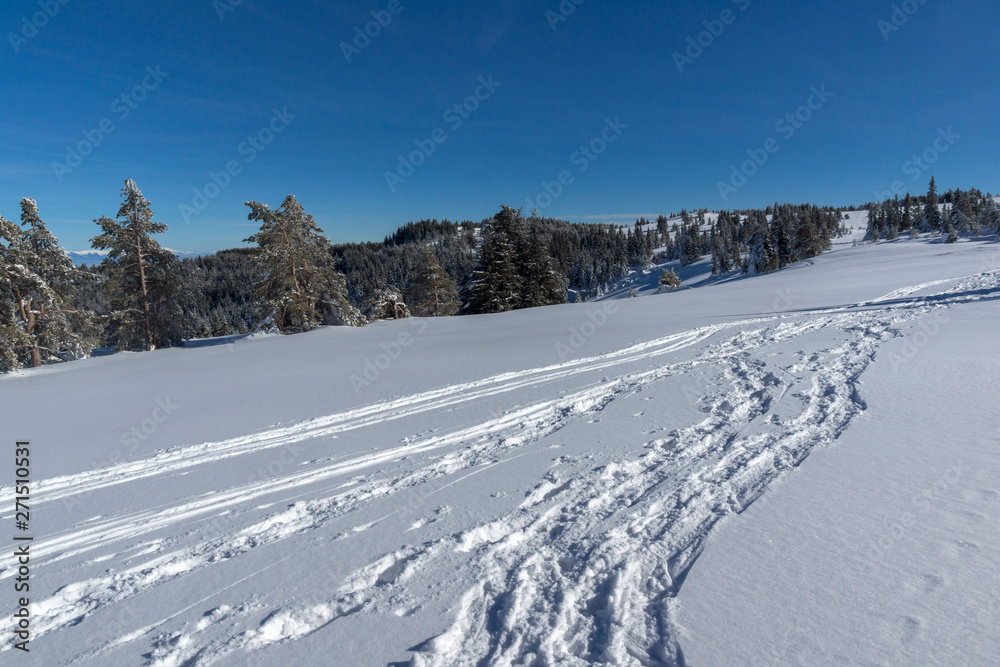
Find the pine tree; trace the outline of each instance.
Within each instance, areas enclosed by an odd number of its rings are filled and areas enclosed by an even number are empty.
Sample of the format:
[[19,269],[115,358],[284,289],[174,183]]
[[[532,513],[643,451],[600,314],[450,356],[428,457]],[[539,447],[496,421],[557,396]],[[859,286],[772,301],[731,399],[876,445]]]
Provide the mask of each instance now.
[[780,269],[800,259],[802,255],[797,251],[796,242],[796,235],[794,231],[794,215],[790,210],[780,211],[776,203],[774,210],[774,215],[771,226],[772,236],[775,242]]
[[28,269],[26,260],[20,246],[21,231],[18,226],[0,216],[0,370],[7,371],[20,368],[23,350],[29,349],[33,343],[21,324],[23,317],[21,313],[22,295],[25,289],[41,290],[45,288],[44,281]]
[[414,314],[423,317],[441,317],[453,315],[457,312],[459,304],[456,284],[440,265],[432,252],[427,248],[423,249],[423,261],[412,282],[408,291],[407,296]]
[[813,258],[819,256],[823,251],[823,244],[810,212],[807,208],[802,214],[797,230],[795,242],[795,253],[798,258],[802,260]]
[[907,192],[902,205],[903,207],[900,227],[901,231],[909,231],[913,225],[913,220],[912,211],[913,201],[911,195]]
[[152,235],[166,232],[167,226],[163,223],[153,222],[153,210],[133,180],[127,178],[122,193],[124,200],[115,220],[103,217],[95,221],[102,228],[102,233],[92,239],[92,247],[110,251],[102,265],[107,271],[115,309],[111,316],[118,349],[134,349],[140,345],[147,351],[181,342],[178,332],[177,311],[177,259],[172,253],[162,248]]
[[945,231],[949,236],[947,242],[952,243],[958,240],[958,234],[974,231],[974,224],[957,205],[952,210],[946,224]]
[[769,228],[765,219],[761,218],[758,222],[750,243],[750,266],[756,274],[770,273],[779,269],[779,263],[777,252]]
[[998,234],[1000,234],[1000,210],[992,197],[988,197],[979,215],[979,220],[980,226],[986,229],[995,231]]
[[26,197],[21,202],[23,228],[19,242],[28,270],[41,280],[35,290],[28,287],[20,293],[19,308],[24,330],[31,341],[30,362],[33,367],[41,366],[44,359],[63,359],[61,355],[79,358],[90,353],[99,333],[89,314],[80,311],[68,305],[74,294],[76,281],[89,279],[89,274],[76,269],[66,253],[41,219],[35,201]]
[[925,204],[924,217],[925,223],[929,230],[934,231],[942,230],[942,215],[939,206],[939,199],[935,179],[932,175],[930,182]]
[[348,300],[345,276],[335,270],[328,242],[311,214],[307,214],[293,195],[288,195],[279,209],[273,210],[266,205],[252,200],[245,204],[251,209],[247,219],[261,222],[260,230],[243,242],[256,244],[253,257],[264,276],[256,286],[256,296],[263,309],[261,314],[265,322],[272,322],[282,334],[308,330],[319,324],[358,326],[363,324],[361,315]]
[[391,285],[385,285],[372,290],[366,297],[362,306],[361,312],[367,322],[374,322],[380,320],[390,320],[405,319],[410,317],[410,312],[401,292]]
[[479,259],[470,284],[466,311],[473,313],[498,313],[517,309],[521,302],[521,292],[517,268],[515,263],[522,236],[522,219],[519,211],[504,205],[501,211],[484,227]]
[[562,277],[553,268],[548,249],[540,236],[537,224],[531,226],[531,232],[520,254],[518,269],[522,286],[520,308],[528,308],[566,303],[567,287]]
[[674,291],[682,286],[682,281],[677,273],[671,269],[663,269],[659,281],[660,290]]
[[698,228],[696,223],[692,222],[683,226],[682,231],[682,236],[679,244],[680,248],[680,260],[682,266],[687,266],[695,263],[699,261],[701,257],[701,243]]

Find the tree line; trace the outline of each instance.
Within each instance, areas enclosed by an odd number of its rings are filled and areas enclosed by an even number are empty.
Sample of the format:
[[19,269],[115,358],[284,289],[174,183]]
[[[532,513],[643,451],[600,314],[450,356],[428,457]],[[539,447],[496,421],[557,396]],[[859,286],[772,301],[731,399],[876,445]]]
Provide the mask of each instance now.
[[[156,240],[168,227],[155,219],[152,207],[132,180],[126,180],[117,217],[99,217],[92,247],[107,252],[102,263],[91,267],[76,267],[45,224],[33,199],[21,200],[21,225],[0,218],[0,371],[85,357],[96,347],[146,351],[183,344],[184,340],[240,334],[271,329],[287,335],[326,325],[361,326],[374,320],[495,313],[599,297],[633,272],[674,260],[684,267],[710,256],[713,275],[766,274],[820,255],[843,232],[844,208],[778,204],[762,209],[709,212],[705,209],[637,221],[631,226],[571,223],[504,206],[492,217],[478,222],[425,220],[405,225],[379,243],[331,244],[310,214],[290,194],[276,210],[256,201],[247,202],[249,220],[260,224],[257,232],[243,241],[251,246],[180,260]],[[993,197],[976,190],[951,190],[939,197],[933,177],[927,194],[867,204],[870,242],[926,232],[954,241],[961,234],[1000,233],[1000,215]],[[660,285],[671,290],[681,285],[677,272],[664,270]]]

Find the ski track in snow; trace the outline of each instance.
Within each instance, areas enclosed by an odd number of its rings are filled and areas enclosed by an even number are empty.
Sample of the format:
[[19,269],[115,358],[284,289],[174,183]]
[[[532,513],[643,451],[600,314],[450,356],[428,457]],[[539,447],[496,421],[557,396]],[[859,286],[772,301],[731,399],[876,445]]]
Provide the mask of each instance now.
[[[143,654],[154,665],[207,665],[235,652],[251,652],[302,638],[349,614],[386,613],[418,601],[408,582],[441,558],[461,553],[476,580],[453,609],[455,621],[413,653],[413,665],[613,664],[684,665],[675,618],[675,597],[712,529],[722,518],[742,512],[779,476],[798,465],[815,447],[829,444],[866,408],[857,384],[884,341],[899,334],[897,327],[933,311],[984,298],[1000,286],[1000,272],[992,271],[957,281],[937,281],[905,288],[853,307],[765,317],[699,328],[595,357],[459,384],[229,440],[177,448],[147,459],[40,482],[36,505],[253,452],[361,428],[388,419],[399,419],[587,373],[612,370],[610,378],[449,433],[417,438],[401,446],[288,473],[269,480],[205,494],[178,505],[92,520],[35,544],[38,562],[46,566],[159,530],[234,511],[266,495],[281,497],[362,469],[376,468],[374,478],[328,496],[299,502],[241,529],[220,521],[215,534],[184,534],[196,543],[162,553],[178,540],[139,541],[113,555],[153,556],[139,565],[66,585],[32,606],[34,639],[84,621],[88,616],[184,575],[330,523],[373,502],[456,473],[473,474],[518,454],[518,450],[604,408],[616,399],[702,366],[717,370],[716,390],[701,398],[705,418],[646,444],[645,454],[589,468],[581,462],[570,475],[548,472],[513,512],[453,535],[386,554],[349,575],[329,601],[306,604],[292,600],[270,610],[254,630],[201,639],[205,628],[251,612],[249,602],[238,609],[218,606],[191,630],[153,639]],[[783,369],[765,362],[760,352],[812,332],[838,330],[840,343],[831,349],[800,353],[796,363]],[[146,637],[179,613],[151,626],[138,628],[76,659],[85,661]],[[616,366],[652,359],[704,344],[691,358],[664,363],[652,369],[613,374]],[[377,468],[407,456],[409,466],[376,479]],[[910,295],[950,282],[957,283],[951,290],[917,298]],[[14,575],[13,558],[0,558],[0,580]],[[780,401],[782,418],[772,411]]]

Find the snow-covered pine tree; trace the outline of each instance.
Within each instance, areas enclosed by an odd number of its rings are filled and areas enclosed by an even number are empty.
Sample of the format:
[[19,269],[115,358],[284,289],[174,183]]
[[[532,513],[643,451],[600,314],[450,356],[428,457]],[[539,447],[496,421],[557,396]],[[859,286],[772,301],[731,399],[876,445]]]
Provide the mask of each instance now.
[[423,260],[415,275],[407,292],[407,298],[415,315],[423,317],[441,317],[453,315],[457,312],[459,304],[456,283],[441,266],[429,248],[423,248]]
[[567,295],[567,286],[564,279],[553,267],[546,245],[540,235],[537,224],[533,224],[528,237],[523,244],[518,264],[518,269],[522,286],[520,308],[528,308],[565,303]]
[[361,312],[367,322],[374,322],[380,320],[389,320],[404,319],[410,317],[410,311],[400,291],[390,284],[375,289],[367,295],[362,306]]
[[40,218],[36,202],[28,197],[21,200],[22,228],[19,243],[27,269],[41,280],[41,284],[34,289],[27,285],[20,294],[19,311],[24,331],[32,341],[29,353],[31,366],[37,367],[47,360],[61,360],[66,357],[79,358],[89,354],[100,333],[91,316],[69,305],[78,281],[90,279],[91,274],[76,269],[67,254]]
[[888,240],[895,240],[899,238],[899,233],[901,225],[901,207],[898,195],[897,194],[893,201],[888,204],[888,215],[885,226],[885,238]]
[[797,251],[794,218],[794,213],[788,208],[779,208],[776,203],[770,230],[775,243],[780,269],[798,260],[802,257]]
[[[682,266],[687,266],[700,260],[701,256],[701,244],[697,225],[694,221],[683,225],[681,229],[681,236],[677,244],[679,249],[679,258]],[[687,219],[691,220],[689,214]]]
[[909,192],[907,192],[902,204],[902,211],[900,227],[900,231],[910,231],[913,225],[913,217],[912,212],[913,200]]
[[177,258],[169,251],[162,248],[152,235],[165,232],[168,228],[164,223],[154,222],[152,208],[133,180],[127,179],[122,190],[123,201],[116,219],[104,217],[94,221],[102,228],[102,233],[92,239],[92,247],[110,251],[102,264],[108,274],[108,286],[112,293],[113,312],[111,318],[114,339],[119,349],[136,349],[141,347],[148,351],[165,346],[182,343],[179,324],[176,320],[180,313],[176,300],[178,291]]
[[823,252],[823,242],[817,230],[810,210],[807,207],[802,214],[797,227],[794,250],[797,258],[803,260],[816,257]]
[[659,281],[660,291],[674,291],[682,286],[682,281],[677,273],[671,269],[663,269]]
[[1000,235],[1000,209],[992,197],[988,197],[979,215],[979,220],[980,226],[988,230],[994,231]]
[[868,206],[868,224],[866,234],[864,240],[868,241],[872,243],[877,243],[881,238],[882,225],[881,224],[881,213],[882,207],[878,204],[872,204]]
[[779,264],[777,253],[766,219],[761,215],[757,222],[756,228],[750,242],[750,267],[755,274],[769,273],[778,270]]
[[948,235],[947,243],[957,242],[959,234],[973,231],[974,224],[965,214],[957,204],[952,209],[945,227],[945,231]]
[[643,271],[647,272],[651,269],[654,257],[654,251],[657,245],[657,232],[654,230],[647,230],[644,234],[643,238],[642,255],[642,263]]
[[666,246],[670,243],[669,232],[669,219],[663,215],[659,215],[656,220],[658,236],[658,245]]
[[517,309],[521,302],[521,292],[516,262],[522,235],[523,224],[520,212],[504,205],[500,212],[483,227],[481,246],[477,265],[473,273],[466,310],[474,314],[504,312]]
[[733,269],[730,263],[730,252],[728,246],[731,241],[729,233],[729,214],[723,210],[719,215],[719,218],[712,227],[712,269],[713,275],[724,275],[728,273]]
[[929,185],[928,193],[925,201],[924,218],[925,225],[929,231],[941,231],[943,223],[942,216],[939,206],[940,203],[934,176],[932,176]]
[[24,350],[31,347],[32,341],[23,329],[20,311],[21,300],[19,295],[25,287],[33,289],[45,289],[44,281],[28,269],[26,260],[20,248],[21,231],[18,226],[0,216],[0,371],[15,370],[20,367]]
[[288,195],[280,208],[274,210],[256,201],[245,202],[250,209],[248,220],[261,222],[260,231],[244,240],[257,245],[253,255],[263,276],[256,289],[262,320],[272,322],[282,334],[309,330],[317,324],[359,326],[363,324],[362,316],[348,299],[345,276],[335,270],[328,242],[311,214],[307,213],[293,195]]
[[728,247],[731,254],[730,260],[733,270],[741,270],[743,266],[743,259],[742,250],[743,238],[740,234],[740,229],[742,224],[739,212],[733,212],[729,219],[729,232]]

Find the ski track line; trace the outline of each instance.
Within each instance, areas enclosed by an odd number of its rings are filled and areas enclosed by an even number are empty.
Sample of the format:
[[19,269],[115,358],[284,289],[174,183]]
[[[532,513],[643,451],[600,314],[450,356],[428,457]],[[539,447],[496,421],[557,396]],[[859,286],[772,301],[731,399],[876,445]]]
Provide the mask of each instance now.
[[[775,315],[689,330],[601,355],[523,371],[500,374],[483,380],[457,384],[363,407],[270,430],[217,442],[173,448],[145,459],[115,464],[101,469],[38,481],[35,503],[39,505],[113,485],[173,472],[240,455],[293,444],[311,439],[326,437],[376,423],[404,418],[416,414],[569,377],[581,373],[603,370],[614,365],[634,362],[677,351],[698,343],[722,329],[745,326],[773,320]],[[951,280],[941,280],[900,289],[859,306],[875,304]],[[0,487],[0,495],[13,491],[12,487]]]
[[[741,511],[760,494],[770,481],[788,467],[798,464],[818,442],[828,442],[843,430],[856,412],[841,407],[835,418],[819,409],[830,396],[839,397],[849,389],[851,404],[857,412],[855,379],[866,368],[879,344],[891,335],[887,327],[932,310],[983,297],[966,295],[951,302],[895,307],[877,311],[828,317],[797,325],[785,323],[763,330],[744,332],[690,360],[656,369],[627,375],[553,401],[545,401],[447,436],[438,436],[407,447],[410,454],[421,453],[452,444],[474,443],[466,449],[446,456],[429,467],[389,482],[374,483],[330,498],[295,504],[292,509],[226,536],[156,558],[130,570],[64,586],[56,594],[33,607],[36,613],[36,637],[78,622],[100,608],[115,603],[202,566],[238,555],[248,550],[314,528],[362,503],[395,492],[389,487],[405,488],[459,470],[495,460],[497,454],[557,431],[575,418],[601,410],[618,396],[637,391],[645,385],[706,363],[733,361],[730,370],[738,386],[730,396],[714,403],[711,416],[697,426],[687,428],[687,435],[703,436],[694,448],[677,441],[668,447],[653,447],[643,460],[661,450],[671,453],[659,461],[651,460],[643,474],[631,474],[603,494],[621,497],[623,488],[646,484],[633,502],[648,506],[640,536],[656,535],[652,543],[631,534],[636,524],[615,527],[595,538],[593,521],[589,516],[600,482],[609,476],[582,475],[578,481],[555,487],[553,498],[590,486],[587,492],[576,491],[577,507],[585,506],[588,511],[572,513],[562,523],[563,532],[549,545],[539,544],[529,562],[506,554],[491,554],[497,563],[482,563],[488,584],[470,590],[463,599],[473,618],[464,618],[431,644],[428,651],[414,655],[414,663],[439,664],[458,642],[463,655],[474,655],[486,645],[491,664],[503,664],[526,657],[525,646],[544,652],[546,643],[509,633],[540,633],[547,625],[540,620],[525,628],[522,623],[504,624],[509,636],[496,632],[495,622],[516,611],[510,607],[508,596],[538,594],[521,585],[501,593],[515,572],[522,578],[525,566],[552,565],[541,556],[567,548],[571,554],[585,547],[598,551],[609,536],[621,542],[618,561],[604,557],[600,562],[614,564],[591,572],[578,583],[563,575],[552,579],[567,601],[582,599],[578,595],[595,590],[596,577],[602,581],[596,588],[614,592],[619,605],[609,604],[614,613],[594,614],[592,604],[582,611],[563,602],[559,613],[588,629],[585,652],[579,639],[570,646],[547,638],[549,651],[568,651],[570,656],[602,648],[602,654],[628,655],[639,661],[635,664],[678,664],[679,651],[672,626],[670,602],[711,527],[725,514]],[[852,349],[839,354],[854,363],[853,372],[831,377],[821,393],[815,386],[823,370],[813,379],[814,389],[809,395],[809,409],[799,419],[809,419],[808,424],[827,424],[819,433],[808,437],[804,427],[781,435],[763,434],[739,441],[731,425],[765,414],[773,397],[767,386],[782,386],[782,396],[789,388],[769,372],[764,380],[749,381],[762,365],[749,358],[748,351],[836,323],[855,337]],[[351,576],[344,589],[362,601],[336,605],[336,609],[356,611],[372,604],[369,582],[373,570],[384,564],[385,558]],[[712,467],[684,480],[679,488],[666,484],[674,480],[661,469],[665,460],[677,465],[703,460],[715,453],[730,452]],[[466,531],[458,550],[473,553],[498,550],[493,536],[506,532],[502,525]],[[294,608],[273,613],[257,633],[244,633],[238,645],[251,650],[290,638],[273,632],[276,614],[297,614]],[[537,529],[549,523],[569,506],[562,504],[547,511],[523,528],[521,541],[552,539],[550,532]],[[344,471],[325,470],[299,474],[278,480],[264,494],[316,481]],[[697,329],[670,337],[674,342],[688,334],[693,342],[679,346],[688,347],[740,322]],[[401,563],[393,560],[390,586],[431,550],[416,550]],[[230,504],[248,500],[244,488],[214,497],[202,513]],[[964,281],[950,292],[997,287],[995,277],[984,274]],[[643,577],[646,584],[654,579],[662,584],[655,598],[637,596],[634,583]],[[152,517],[138,516],[116,528],[135,533],[136,524],[147,525]],[[192,503],[162,514],[166,517],[199,511]],[[593,624],[599,619],[618,618],[618,626],[605,624],[596,637]],[[326,625],[338,616],[314,608],[312,614]],[[673,511],[665,512],[664,492],[673,500]],[[564,545],[561,535],[578,535],[577,542]],[[577,559],[557,558],[560,571]],[[722,492],[726,498],[723,511],[714,509]],[[385,460],[363,463],[356,461],[333,465],[373,465]],[[638,625],[624,616],[625,612],[642,617]],[[95,539],[93,533],[77,536],[80,543]],[[749,404],[743,415],[732,407]],[[656,350],[635,360],[664,353]],[[494,607],[502,597],[505,606],[499,610]],[[689,527],[677,537],[679,524]],[[575,370],[573,374],[606,367],[601,367]],[[391,458],[398,458],[402,453],[395,449]],[[481,623],[478,632],[469,623]],[[634,636],[640,626],[646,629],[638,636]],[[886,317],[901,312],[907,317]],[[510,532],[499,543],[509,542]],[[177,521],[167,519],[160,527]],[[384,579],[385,568],[377,573]],[[501,549],[516,554],[522,551]],[[619,503],[610,503],[618,511]],[[610,465],[632,465],[636,462]]]
[[[463,596],[453,625],[414,654],[413,665],[498,664],[590,664],[595,661],[643,665],[684,665],[683,654],[677,642],[675,595],[713,527],[722,517],[745,510],[779,475],[800,464],[814,447],[832,443],[866,407],[858,395],[857,380],[870,364],[882,342],[898,334],[892,327],[953,303],[902,307],[838,317],[838,328],[849,334],[848,342],[826,353],[833,361],[811,358],[794,369],[814,372],[809,392],[797,395],[806,403],[802,413],[771,431],[738,440],[732,429],[734,422],[748,423],[767,413],[779,387],[782,398],[790,389],[760,362],[737,357],[729,371],[737,381],[737,389],[714,402],[711,417],[668,442],[654,442],[652,451],[636,462],[612,463],[599,470],[602,475],[585,474],[563,483],[550,478],[532,493],[544,499],[570,497],[539,514],[511,515],[424,548],[396,552],[357,572],[333,604],[278,610],[265,619],[256,633],[243,633],[243,648],[250,650],[304,636],[302,627],[322,627],[342,615],[370,606],[377,595],[375,573],[392,570],[389,586],[402,585],[428,560],[441,551],[483,552],[468,569],[488,574]],[[986,280],[968,279],[950,292],[997,286],[996,275]],[[642,503],[646,509],[615,521],[595,510],[606,507],[612,518]],[[709,461],[692,476],[691,465],[665,470],[689,459]],[[686,438],[694,438],[695,446],[673,454]],[[960,298],[955,303],[979,300],[980,296]],[[285,627],[299,628],[292,634],[281,634]],[[681,482],[667,489],[667,481]],[[713,427],[713,421],[729,428]]]
[[[537,385],[672,353],[699,343],[723,329],[764,321],[755,319],[721,325],[712,325],[680,333],[606,354],[519,372],[507,373],[478,381],[458,384],[262,432],[220,441],[170,449],[149,458],[115,464],[101,469],[39,481],[34,503],[39,505],[123,483],[174,472],[240,455],[326,437],[380,423],[399,419]],[[13,492],[13,487],[0,487],[0,495]]]
[[[615,379],[554,400],[545,401],[509,413],[485,423],[445,436],[437,436],[408,446],[409,453],[419,453],[447,446],[468,443],[474,445],[445,457],[428,467],[388,482],[377,482],[327,498],[297,503],[292,508],[269,517],[234,534],[204,541],[193,547],[173,551],[126,570],[63,586],[51,597],[33,606],[35,637],[81,621],[102,607],[120,602],[178,576],[320,526],[368,502],[448,474],[494,461],[498,454],[549,435],[576,418],[599,411],[620,394],[633,392],[645,385],[699,365],[716,361],[719,355],[734,354],[753,344],[756,332],[743,332],[720,346],[721,352],[707,352],[690,360]],[[344,463],[323,470],[314,470],[209,496],[156,514],[114,520],[70,534],[59,535],[37,546],[39,553],[69,550],[41,560],[49,564],[122,539],[135,537],[181,521],[186,522],[197,514],[224,509],[262,496],[344,474]],[[795,325],[783,322],[775,328],[789,336],[821,326],[814,322]],[[0,579],[14,575],[13,561],[0,575]],[[398,458],[398,451],[384,459]]]
[[[509,643],[507,659],[498,659],[497,650],[509,642],[496,633],[500,627],[509,633],[526,632],[526,627],[553,628],[552,618],[512,618],[502,623],[498,613],[513,613],[510,608],[538,610],[546,606],[546,599],[582,600],[570,587],[571,580],[597,576],[572,571],[580,553],[591,550],[623,529],[600,530],[601,526],[620,524],[622,508],[650,505],[644,520],[649,524],[663,516],[674,517],[671,527],[679,525],[678,509],[688,505],[702,510],[704,505],[692,504],[691,498],[708,492],[714,501],[724,478],[717,472],[706,480],[700,480],[692,463],[709,458],[733,439],[717,425],[724,423],[748,423],[767,412],[767,406],[773,398],[770,388],[782,386],[780,381],[760,364],[747,364],[746,353],[736,353],[731,372],[737,386],[715,403],[712,416],[684,432],[679,430],[671,440],[654,442],[651,451],[636,461],[613,463],[562,483],[552,478],[541,488],[542,498],[559,500],[553,507],[529,506],[514,514],[438,542],[429,548],[387,556],[355,574],[344,587],[344,594],[328,606],[326,613],[318,614],[315,605],[302,613],[329,623],[346,610],[352,613],[371,604],[374,585],[390,569],[400,570],[392,578],[401,583],[436,555],[453,551],[476,554],[471,570],[485,572],[486,580],[466,594],[457,625],[430,643],[430,651],[442,653],[429,664],[473,664],[485,659],[488,664],[512,664],[544,655],[509,649],[524,642]],[[302,617],[293,610],[280,610],[265,619],[258,634],[247,635],[243,647],[252,650],[272,643],[264,638],[295,639],[274,631],[276,625],[301,628]],[[526,594],[528,583],[542,576],[543,562],[565,573],[561,590],[514,605],[510,595]],[[670,560],[662,542],[664,530],[653,532],[659,540],[625,548],[626,554],[649,548],[664,562]],[[682,546],[707,532],[720,516],[712,507],[707,528],[682,533]],[[553,645],[542,662],[560,662],[573,653],[563,645]],[[744,398],[755,404],[737,416],[731,406]],[[682,564],[673,557],[675,572],[661,572],[661,580],[672,582]],[[583,656],[584,662],[602,659],[592,646]],[[670,509],[658,496],[658,488],[674,500]],[[723,472],[740,468],[728,460],[719,466]],[[695,481],[667,488],[665,482],[682,482],[686,476]],[[636,532],[636,520],[628,520],[629,530]],[[418,653],[414,659],[417,664],[428,657]],[[749,494],[743,493],[743,502],[749,505]],[[494,639],[499,643],[495,646],[484,645]],[[681,443],[691,437],[690,448]],[[594,644],[590,639],[577,648]],[[577,542],[563,545],[572,536]],[[736,491],[727,491],[728,496],[737,497]],[[657,627],[657,637],[666,629]],[[477,627],[465,627],[472,621]]]

